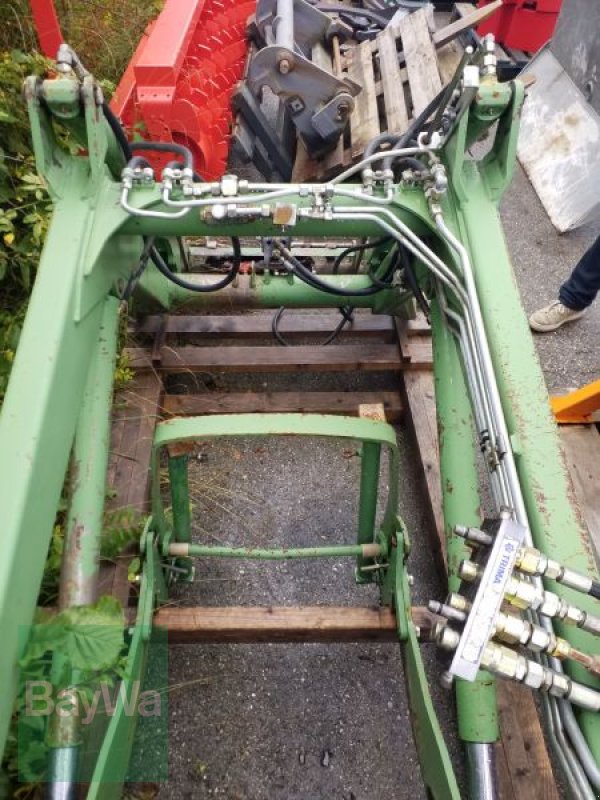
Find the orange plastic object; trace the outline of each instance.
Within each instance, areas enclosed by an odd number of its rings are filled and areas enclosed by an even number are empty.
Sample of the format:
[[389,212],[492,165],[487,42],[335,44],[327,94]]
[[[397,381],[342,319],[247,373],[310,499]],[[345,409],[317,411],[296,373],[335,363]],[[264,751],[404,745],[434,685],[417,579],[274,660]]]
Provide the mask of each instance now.
[[550,398],[551,406],[558,424],[578,424],[589,423],[595,420],[593,415],[600,410],[600,379],[563,396],[554,396]]

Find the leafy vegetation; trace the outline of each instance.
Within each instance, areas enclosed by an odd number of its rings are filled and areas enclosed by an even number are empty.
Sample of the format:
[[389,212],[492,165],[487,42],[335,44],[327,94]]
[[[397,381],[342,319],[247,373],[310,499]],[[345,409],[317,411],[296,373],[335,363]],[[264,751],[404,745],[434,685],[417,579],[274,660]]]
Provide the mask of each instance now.
[[[41,791],[40,783],[45,774],[47,763],[46,731],[49,715],[35,698],[46,697],[43,702],[47,705],[47,687],[74,687],[73,703],[89,701],[100,685],[111,689],[124,671],[124,620],[122,608],[116,599],[104,596],[95,604],[67,609],[53,616],[41,608],[31,630],[27,648],[20,663],[19,686],[14,719],[8,738],[5,759],[8,774],[13,780],[18,776],[22,782],[21,789],[17,789],[14,796],[40,797]],[[60,703],[67,712],[67,698]],[[60,693],[52,695],[58,704]],[[33,691],[36,687],[42,690],[41,695]],[[57,665],[61,666],[62,675],[57,673]]]
[[[36,50],[37,41],[28,0],[13,0],[9,3],[0,3],[0,404],[4,394],[19,338],[29,296],[47,229],[51,206],[41,178],[37,175],[31,149],[28,118],[21,91],[24,78],[30,74],[44,74],[49,64]],[[76,50],[86,65],[103,83],[104,87],[117,84],[142,36],[148,23],[160,10],[163,1],[113,0],[56,0],[56,7],[65,38]]]

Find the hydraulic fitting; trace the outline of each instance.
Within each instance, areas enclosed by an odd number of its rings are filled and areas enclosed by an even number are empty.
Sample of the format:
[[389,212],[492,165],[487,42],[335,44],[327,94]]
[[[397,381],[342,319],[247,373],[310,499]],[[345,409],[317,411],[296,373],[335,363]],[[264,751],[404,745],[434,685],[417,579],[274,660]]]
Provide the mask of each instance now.
[[[555,593],[543,589],[528,581],[511,576],[507,582],[505,596],[507,601],[512,605],[523,610],[530,608],[547,617],[560,619],[567,623],[573,624],[594,635],[600,635],[600,618],[590,614],[568,603]],[[459,566],[459,577],[468,582],[473,582],[481,578],[482,570],[476,563],[465,559]]]
[[482,77],[495,78],[497,73],[497,59],[495,51],[495,39],[493,34],[487,34],[483,39],[482,43],[483,53],[483,62],[481,70]]
[[[497,676],[522,683],[530,688],[546,692],[558,697],[568,699],[577,706],[593,711],[600,711],[600,692],[583,685],[574,682],[564,674],[559,673],[536,662],[501,644],[489,642],[484,649],[481,661],[481,666]],[[439,624],[434,627],[434,635],[437,643],[444,649],[452,651],[457,649],[461,636],[447,625]]]
[[475,527],[468,527],[461,525],[456,525],[454,529],[455,534],[473,543],[485,546],[490,546],[493,542],[493,536]]
[[[562,565],[558,562],[549,558],[539,550],[533,547],[524,546],[519,549],[514,567],[528,575],[548,578],[577,591],[594,596],[600,597],[600,585],[593,578],[581,574]],[[468,541],[478,545],[489,546],[493,543],[493,536],[480,529],[457,525],[454,530],[456,534]]]

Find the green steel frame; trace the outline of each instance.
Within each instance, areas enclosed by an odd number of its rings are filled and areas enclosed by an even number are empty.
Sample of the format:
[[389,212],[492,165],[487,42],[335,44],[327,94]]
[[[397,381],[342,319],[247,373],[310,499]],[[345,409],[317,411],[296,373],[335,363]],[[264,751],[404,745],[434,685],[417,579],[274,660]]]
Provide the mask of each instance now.
[[[26,92],[38,169],[47,182],[55,207],[0,420],[0,505],[3,527],[0,567],[0,628],[3,633],[0,678],[5,701],[0,707],[0,746],[6,740],[22,647],[19,628],[31,625],[57,507],[74,446],[74,474],[90,456],[94,472],[73,498],[70,517],[76,525],[82,505],[87,555],[80,568],[92,577],[103,502],[101,466],[106,462],[102,446],[95,457],[90,443],[96,419],[108,416],[110,372],[93,366],[113,358],[109,332],[116,329],[120,293],[137,266],[143,234],[162,238],[167,248],[170,236],[278,235],[284,229],[269,219],[215,222],[192,212],[177,220],[131,217],[119,206],[121,160],[114,137],[101,115],[93,80],[65,76],[50,80],[28,79]],[[482,88],[442,154],[450,180],[449,193],[440,201],[450,226],[470,253],[485,325],[534,541],[549,556],[596,577],[599,571],[573,503],[570,485],[539,364],[527,329],[498,216],[497,204],[512,175],[522,92],[518,85],[512,93],[492,81]],[[129,654],[131,675],[143,675],[155,604],[168,591],[160,565],[170,538],[183,544],[190,540],[185,457],[171,458],[169,468],[174,493],[172,531],[163,512],[156,482],[159,449],[168,442],[197,436],[291,434],[351,436],[364,442],[358,544],[372,543],[381,443],[396,453],[391,429],[379,423],[338,419],[325,430],[321,417],[284,417],[173,420],[158,427],[154,453],[153,515],[144,535],[141,597]],[[447,533],[451,588],[464,547],[451,533],[455,523],[476,524],[480,518],[480,498],[474,458],[471,412],[461,358],[434,302],[432,323],[445,525]],[[396,546],[382,585],[382,602],[395,604],[404,651],[425,779],[436,799],[459,796],[428,694],[415,633],[408,611],[410,602],[406,569],[407,537],[396,516],[394,496],[384,526],[386,545],[389,549],[393,515]],[[396,314],[404,304],[395,288],[371,297],[337,298],[284,276],[254,276],[244,290],[243,305],[264,307],[353,305]],[[459,684],[457,691],[460,734],[465,741],[486,743],[498,737],[494,683],[484,674],[474,685]],[[437,232],[422,189],[398,184],[390,212],[427,240],[451,264],[456,260]],[[131,718],[114,716],[99,757],[90,797],[111,796],[103,780],[110,771],[122,774],[133,730]],[[144,273],[135,295],[138,308],[203,308],[207,300],[170,284],[152,267]],[[373,222],[299,218],[293,235],[317,237],[379,236],[381,229]],[[488,155],[478,163],[465,155],[472,141],[498,119],[498,130]],[[588,712],[578,713],[592,753],[600,762],[600,717]],[[87,156],[71,156],[57,142],[54,125],[64,124],[86,149]],[[145,209],[168,211],[155,185],[136,191],[134,200]],[[595,642],[586,632],[557,629],[583,651],[594,652]],[[365,276],[340,276],[336,280],[348,289],[365,287]],[[290,200],[300,208],[310,202],[290,188]],[[361,201],[340,195],[337,205],[355,208]],[[593,601],[578,596],[577,605],[593,612]],[[590,677],[574,666],[573,676],[589,685]],[[427,273],[418,278],[432,290]],[[570,590],[559,589],[570,600]]]

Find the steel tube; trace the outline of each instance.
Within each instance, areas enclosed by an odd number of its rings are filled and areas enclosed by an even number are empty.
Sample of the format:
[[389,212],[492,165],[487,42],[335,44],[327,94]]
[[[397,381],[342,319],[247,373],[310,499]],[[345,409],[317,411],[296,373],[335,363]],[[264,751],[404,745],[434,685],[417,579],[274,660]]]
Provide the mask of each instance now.
[[77,784],[72,776],[77,774],[79,759],[79,746],[65,746],[67,747],[51,748],[49,752],[48,773],[48,780],[45,793],[46,800],[76,800],[78,792]]
[[381,546],[371,542],[371,544],[341,546],[298,548],[235,548],[220,546],[213,546],[194,544],[171,544],[169,548],[169,555],[176,556],[209,557],[267,560],[280,560],[310,558],[361,556],[367,558],[373,558],[381,555]]
[[469,800],[496,800],[497,796],[495,761],[495,748],[494,744],[471,742],[466,746],[468,764],[469,786]]
[[291,51],[294,49],[294,0],[277,0],[277,14],[274,21],[274,29],[276,44]]

